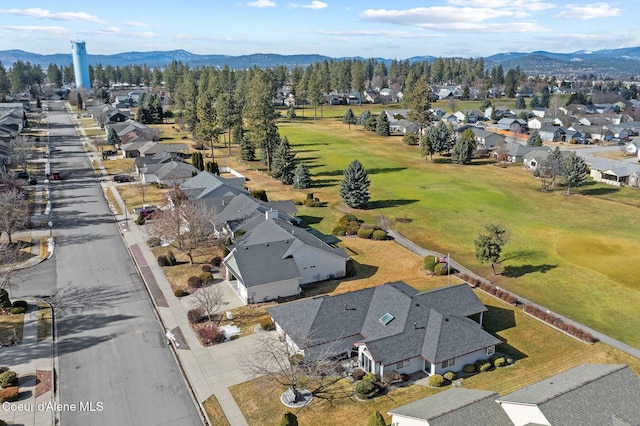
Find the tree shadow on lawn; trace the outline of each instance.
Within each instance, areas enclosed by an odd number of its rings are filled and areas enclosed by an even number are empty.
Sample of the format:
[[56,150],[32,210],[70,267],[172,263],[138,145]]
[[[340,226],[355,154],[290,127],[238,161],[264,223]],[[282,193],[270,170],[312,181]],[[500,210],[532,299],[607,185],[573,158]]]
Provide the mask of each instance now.
[[620,189],[617,187],[612,187],[604,187],[588,189],[584,189],[580,190],[579,194],[584,195],[595,195],[593,196],[602,195],[606,195],[614,193],[619,192]]
[[319,217],[307,215],[300,215],[296,217],[302,220],[301,221],[300,227],[307,227],[316,224],[320,223],[323,219],[323,217]]
[[[378,174],[395,172],[402,171],[407,169],[407,167],[393,167],[389,168],[377,168],[365,169],[368,175],[374,174]],[[322,175],[327,176],[344,176],[344,169],[338,169],[340,170],[327,171],[322,173]]]
[[333,186],[339,185],[338,184],[340,180],[338,179],[312,179],[312,184],[311,188],[319,188]]
[[415,199],[401,199],[397,200],[376,200],[368,202],[368,209],[371,210],[376,209],[402,206],[415,203],[419,201]]
[[506,266],[502,272],[501,275],[512,278],[516,278],[521,277],[526,274],[538,272],[543,274],[549,272],[549,271],[558,267],[558,265],[546,264],[537,265],[525,264],[527,265],[515,266]]

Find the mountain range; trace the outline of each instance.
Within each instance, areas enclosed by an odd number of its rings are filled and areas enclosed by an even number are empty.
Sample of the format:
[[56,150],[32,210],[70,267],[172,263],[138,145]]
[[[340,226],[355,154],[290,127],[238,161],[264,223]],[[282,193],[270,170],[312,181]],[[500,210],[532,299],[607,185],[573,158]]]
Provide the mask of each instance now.
[[[541,74],[561,76],[584,75],[627,77],[640,74],[640,46],[627,48],[586,51],[582,50],[571,53],[557,53],[544,51],[499,53],[485,58],[485,67],[489,69],[494,66],[502,65],[505,70],[518,66],[523,71],[529,74]],[[255,66],[265,68],[281,65],[292,67],[296,65],[304,66],[325,60],[340,60],[348,58],[336,58],[315,54],[282,55],[278,54],[256,54],[235,56],[214,54],[208,55],[193,54],[185,50],[174,50],[170,51],[126,52],[109,55],[87,55],[89,64],[107,66],[146,65],[150,67],[163,67],[175,60],[187,64],[191,67],[206,66],[222,67],[226,65],[233,69],[242,69]],[[72,62],[71,53],[43,55],[19,50],[0,51],[0,62],[8,69],[18,60],[40,65],[46,70],[49,64],[53,63],[59,66],[69,66]],[[437,59],[433,56],[415,56],[407,59],[411,62],[425,60],[430,62]],[[374,58],[380,62],[390,63],[392,59]]]

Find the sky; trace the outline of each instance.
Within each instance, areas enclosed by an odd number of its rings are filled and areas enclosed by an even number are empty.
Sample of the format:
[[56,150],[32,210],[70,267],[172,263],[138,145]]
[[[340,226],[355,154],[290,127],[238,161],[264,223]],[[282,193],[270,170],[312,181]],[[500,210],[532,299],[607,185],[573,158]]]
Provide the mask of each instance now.
[[192,53],[236,55],[259,53],[298,54],[320,54],[332,57],[374,57],[403,59],[415,56],[458,57],[476,57],[508,52],[528,52],[543,50],[561,53],[640,46],[640,36],[635,19],[640,13],[640,0],[602,2],[547,0],[439,0],[425,1],[403,0],[194,0],[111,2],[90,0],[78,1],[24,0],[0,3],[0,50],[18,49],[38,54],[71,53],[70,40],[84,40],[88,54],[111,54],[124,52],[183,49]]

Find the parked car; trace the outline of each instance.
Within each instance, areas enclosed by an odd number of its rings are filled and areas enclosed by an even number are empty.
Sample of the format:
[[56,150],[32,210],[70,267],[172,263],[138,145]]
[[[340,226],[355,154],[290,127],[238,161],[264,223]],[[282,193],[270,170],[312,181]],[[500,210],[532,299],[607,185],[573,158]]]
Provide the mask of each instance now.
[[152,218],[154,214],[156,214],[158,210],[156,206],[150,205],[146,205],[141,208],[138,208],[134,209],[134,212],[139,215],[140,215],[146,219],[148,219]]
[[29,172],[25,171],[19,171],[14,174],[14,178],[16,179],[27,180],[31,177],[30,176]]
[[116,182],[120,183],[125,182],[131,182],[135,180],[133,176],[125,175],[116,175],[113,177],[113,181]]

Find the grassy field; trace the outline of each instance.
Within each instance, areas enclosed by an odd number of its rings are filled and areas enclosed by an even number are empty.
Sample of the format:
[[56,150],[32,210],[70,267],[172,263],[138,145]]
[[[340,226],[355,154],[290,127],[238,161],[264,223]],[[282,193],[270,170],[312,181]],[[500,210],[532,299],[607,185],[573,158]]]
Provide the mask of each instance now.
[[0,340],[3,344],[7,344],[10,338],[14,335],[14,330],[19,340],[23,339],[24,314],[8,314],[6,315],[0,315]]
[[207,415],[209,419],[210,424],[217,426],[229,426],[229,423],[224,414],[216,398],[213,395],[203,402],[203,406]]
[[[450,252],[454,258],[500,285],[630,344],[640,347],[640,319],[634,312],[640,304],[640,284],[636,278],[635,266],[640,260],[640,217],[637,213],[640,202],[638,191],[627,188],[618,188],[590,181],[569,197],[561,190],[541,193],[539,183],[519,166],[500,168],[481,161],[469,166],[451,165],[447,158],[436,156],[433,162],[421,158],[418,147],[404,145],[399,137],[382,138],[353,125],[350,130],[336,118],[279,123],[281,135],[288,137],[298,160],[306,162],[311,169],[314,186],[308,190],[295,190],[272,180],[259,171],[262,166],[258,161],[248,165],[228,159],[221,159],[249,176],[249,187],[266,189],[271,199],[304,199],[307,191],[328,204],[326,208],[299,207],[299,215],[305,222],[324,232],[331,232],[342,213],[353,212],[368,223],[375,223],[378,215],[389,217],[393,227],[419,244],[445,253]],[[473,242],[486,223],[503,223],[510,230],[511,239],[504,249],[501,275],[492,277],[490,268],[475,259]],[[354,211],[343,204],[337,193],[344,168],[357,157],[368,171],[371,182],[371,201],[369,210]],[[340,117],[345,107],[324,108],[324,116]],[[411,223],[402,223],[397,220],[409,218]]]

